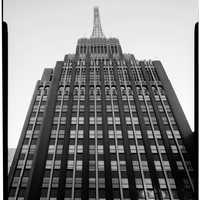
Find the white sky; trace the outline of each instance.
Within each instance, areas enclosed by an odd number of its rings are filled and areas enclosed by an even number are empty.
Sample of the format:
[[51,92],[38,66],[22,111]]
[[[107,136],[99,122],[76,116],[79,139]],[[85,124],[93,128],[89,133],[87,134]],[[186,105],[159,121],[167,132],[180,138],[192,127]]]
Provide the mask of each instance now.
[[39,80],[45,67],[54,67],[56,62],[64,59],[64,54],[75,53],[77,39],[81,37],[90,37],[92,32],[93,16],[93,6],[99,6],[102,26],[104,34],[108,37],[117,37],[120,41],[124,53],[131,53],[135,55],[136,59],[144,59],[161,60],[181,104],[187,118],[192,129],[194,128],[194,71],[193,55],[194,25],[198,20],[198,0],[100,0],[61,0],[57,1],[53,0],[4,0],[4,19],[8,22],[9,41],[8,45],[9,49],[9,61],[8,94],[9,102],[8,111],[8,143],[9,147],[16,147],[18,142],[34,89],[37,80]]

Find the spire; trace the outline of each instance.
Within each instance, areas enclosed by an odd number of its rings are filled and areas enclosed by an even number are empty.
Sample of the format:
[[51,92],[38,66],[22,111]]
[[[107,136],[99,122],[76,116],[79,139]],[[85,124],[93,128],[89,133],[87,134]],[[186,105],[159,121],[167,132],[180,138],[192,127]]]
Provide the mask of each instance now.
[[93,31],[91,37],[92,38],[105,38],[105,37],[102,30],[101,25],[99,13],[99,9],[98,7],[94,7],[94,18]]

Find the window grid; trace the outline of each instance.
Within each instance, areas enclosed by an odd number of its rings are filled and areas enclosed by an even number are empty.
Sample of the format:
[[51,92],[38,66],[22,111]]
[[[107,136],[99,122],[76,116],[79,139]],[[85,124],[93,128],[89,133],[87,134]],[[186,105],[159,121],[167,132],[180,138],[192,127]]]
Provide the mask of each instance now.
[[158,93],[163,107],[166,115],[167,117],[168,122],[170,126],[170,128],[173,134],[172,134],[177,148],[183,164],[185,171],[191,187],[193,192],[194,192],[194,186],[192,180],[190,176],[189,171],[188,169],[185,161],[181,150],[176,137],[174,135],[174,130],[170,120],[170,118],[167,111],[165,107],[165,105],[162,98],[161,99],[162,94],[161,93],[158,85],[156,81],[156,79],[152,71],[150,70],[152,74],[153,78],[155,82]]
[[135,127],[135,123],[136,123],[133,117],[133,116],[132,112],[133,114],[132,108],[130,103],[129,94],[127,87],[127,84],[125,78],[124,70],[122,70],[123,77],[125,88],[127,99],[128,100],[129,112],[131,118],[131,122],[134,135],[134,139],[136,146],[136,151],[139,162],[139,167],[142,179],[142,184],[144,189],[145,199],[148,199],[147,193],[147,189],[145,184],[144,171],[143,166],[142,168],[142,163],[140,153],[140,151],[137,138]]
[[76,120],[77,118],[76,125],[76,129],[75,127],[76,131],[75,137],[74,152],[73,168],[72,183],[72,189],[71,198],[74,199],[75,195],[75,177],[76,173],[77,157],[77,148],[78,136],[79,120],[79,115],[80,109],[79,111],[80,103],[81,87],[81,82],[82,70],[82,66],[80,66],[79,76],[78,89],[78,96],[77,109],[78,107],[77,112]]
[[[154,128],[153,123],[151,119],[151,116],[148,106],[146,99],[144,97],[144,100],[147,111],[150,122],[151,127],[155,143],[156,143],[156,146],[160,161],[161,161],[161,165],[163,170],[163,175],[164,173],[165,180],[167,184],[167,188],[170,195],[170,198],[173,199],[173,197],[171,189],[168,181],[167,174],[163,165],[163,161],[160,150],[159,149],[159,144],[154,132],[155,131]],[[145,94],[144,93],[143,86],[142,88],[142,83],[140,78],[140,74],[136,71],[138,70],[135,71],[138,73],[139,80],[142,90],[143,98]]]

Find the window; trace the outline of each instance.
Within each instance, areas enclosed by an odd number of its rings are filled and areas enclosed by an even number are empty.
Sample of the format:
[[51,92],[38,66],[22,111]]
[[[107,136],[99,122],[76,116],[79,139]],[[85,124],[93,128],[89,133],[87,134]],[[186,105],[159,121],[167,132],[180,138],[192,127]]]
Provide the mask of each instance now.
[[168,124],[168,122],[167,117],[163,116],[162,119],[164,124]]
[[83,164],[82,160],[77,160],[76,163],[76,169],[77,171],[81,171],[82,170],[82,166]]
[[163,166],[166,171],[170,171],[171,170],[170,166],[169,161],[162,161]]
[[77,145],[77,153],[83,153],[83,145]]
[[133,120],[134,125],[135,124],[139,124],[138,117],[134,117],[132,118]]
[[73,169],[74,163],[74,161],[72,160],[68,160],[67,167],[67,169]]
[[97,124],[102,124],[102,118],[101,117],[97,117]]
[[122,131],[120,130],[116,130],[116,137],[120,139],[121,137],[122,139]]
[[149,118],[144,116],[144,120],[145,124],[150,124]]
[[47,159],[45,168],[47,169],[51,169],[52,164],[52,160],[48,160]]
[[163,189],[167,188],[166,183],[164,178],[159,178],[158,181],[159,179],[160,188]]
[[89,178],[89,188],[95,188],[95,178]]
[[83,130],[78,130],[78,138],[81,138],[79,139],[83,138]]
[[117,171],[117,161],[111,161],[111,170],[113,171]]
[[120,160],[119,162],[120,166],[120,171],[126,171],[126,162],[124,160]]
[[131,118],[130,117],[126,117],[125,120],[126,120],[126,124],[131,124]]
[[63,145],[57,145],[56,155],[57,154],[62,154]]
[[98,180],[99,188],[105,188],[105,179],[103,178],[99,178]]
[[19,177],[14,177],[13,181],[12,182],[12,187],[17,187],[20,179]]
[[155,167],[157,171],[161,171],[161,165],[160,161],[154,161]]
[[61,160],[55,160],[54,165],[54,169],[60,169],[61,164]]
[[72,187],[73,179],[71,177],[67,177],[66,180],[65,187],[70,188]]
[[156,138],[161,138],[161,135],[159,130],[154,130],[154,134]]
[[71,120],[71,124],[76,124],[77,118],[76,117],[72,117]]
[[95,154],[95,145],[89,145],[89,154]]
[[109,112],[113,111],[112,110],[111,107],[111,105],[107,105],[106,107],[106,111]]
[[139,171],[140,170],[139,166],[139,162],[137,161],[132,161],[132,163],[134,171]]
[[138,145],[138,149],[139,153],[145,153],[144,146],[142,145]]
[[185,161],[188,169],[189,171],[193,171],[193,169],[192,165],[190,161]]
[[110,145],[110,153],[115,153],[116,152],[115,145]]
[[75,148],[74,150],[75,146],[73,145],[69,145],[69,154],[74,154]]
[[94,160],[90,160],[89,163],[89,171],[95,171],[95,161]]
[[112,184],[113,188],[119,188],[119,179],[117,178],[112,178]]
[[173,137],[172,132],[170,130],[166,130],[167,137],[170,139],[174,138]]
[[89,130],[89,137],[91,138],[95,138],[95,130]]
[[108,130],[109,139],[110,138],[114,138],[114,131],[112,130]]
[[84,124],[84,117],[79,117],[79,124]]
[[52,182],[52,186],[53,188],[57,188],[58,187],[59,177],[53,177]]
[[178,169],[180,170],[184,170],[184,169],[183,165],[181,161],[176,161]]
[[181,138],[180,133],[178,130],[173,130],[173,133],[176,138],[179,139]]
[[128,183],[128,178],[122,178],[121,180],[122,188],[128,188],[129,184]]
[[179,145],[179,147],[182,153],[187,153],[186,149],[184,145]]
[[97,130],[97,137],[99,138],[103,138],[103,131],[101,130]]
[[152,186],[152,182],[150,178],[145,178],[144,180],[145,184],[148,189],[152,189],[153,187]]
[[97,146],[98,148],[98,152],[99,154],[103,154],[103,145],[99,145]]
[[117,148],[119,153],[124,153],[124,149],[123,145],[118,145]]
[[136,178],[135,180],[136,184],[136,188],[139,188],[137,189],[142,188],[143,188],[142,179],[140,178]]
[[136,153],[136,146],[134,145],[130,145],[130,149],[131,153]]
[[141,161],[142,169],[145,171],[149,171],[148,165],[147,161]]
[[157,124],[156,118],[152,116],[151,115],[151,119],[153,124]]
[[153,138],[153,134],[151,130],[147,130],[147,135],[149,139],[152,139]]
[[94,117],[90,117],[89,120],[90,125],[91,124],[95,124],[95,118]]
[[178,154],[178,150],[176,146],[177,145],[171,145],[172,152],[176,154],[177,152]]
[[113,118],[111,117],[107,117],[107,120],[108,124],[113,124]]
[[104,161],[100,161],[102,160],[98,161],[98,171],[104,171]]
[[166,153],[165,148],[163,145],[159,145],[159,149],[160,153]]
[[115,117],[115,122],[116,124],[120,124],[120,118],[119,117]]
[[135,135],[137,139],[141,139],[142,138],[141,131],[140,130],[136,130],[135,133]]
[[131,130],[126,131],[128,132],[128,138],[130,139],[134,138],[133,135],[133,131]]
[[[79,178],[77,178],[76,176],[75,181],[75,188],[81,188],[82,178],[77,177]],[[76,198],[75,197],[75,199],[76,199]]]

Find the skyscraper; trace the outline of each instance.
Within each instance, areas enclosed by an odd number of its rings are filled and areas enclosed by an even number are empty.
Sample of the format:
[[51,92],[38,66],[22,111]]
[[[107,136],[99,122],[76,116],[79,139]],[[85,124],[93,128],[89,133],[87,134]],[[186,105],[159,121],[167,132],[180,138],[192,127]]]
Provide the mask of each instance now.
[[160,199],[171,200],[194,199],[195,183],[195,172],[193,168],[195,162],[193,156],[192,132],[185,117],[174,91],[160,61],[139,61],[131,54],[123,54],[118,38],[106,38],[102,31],[98,8],[95,6],[93,31],[90,39],[82,38],[78,40],[75,54],[69,54],[65,56],[64,61],[58,61],[54,69],[45,69],[41,79],[37,82],[18,145],[10,171],[8,181],[9,199],[47,200],[63,199],[67,200],[74,199],[128,199]]

